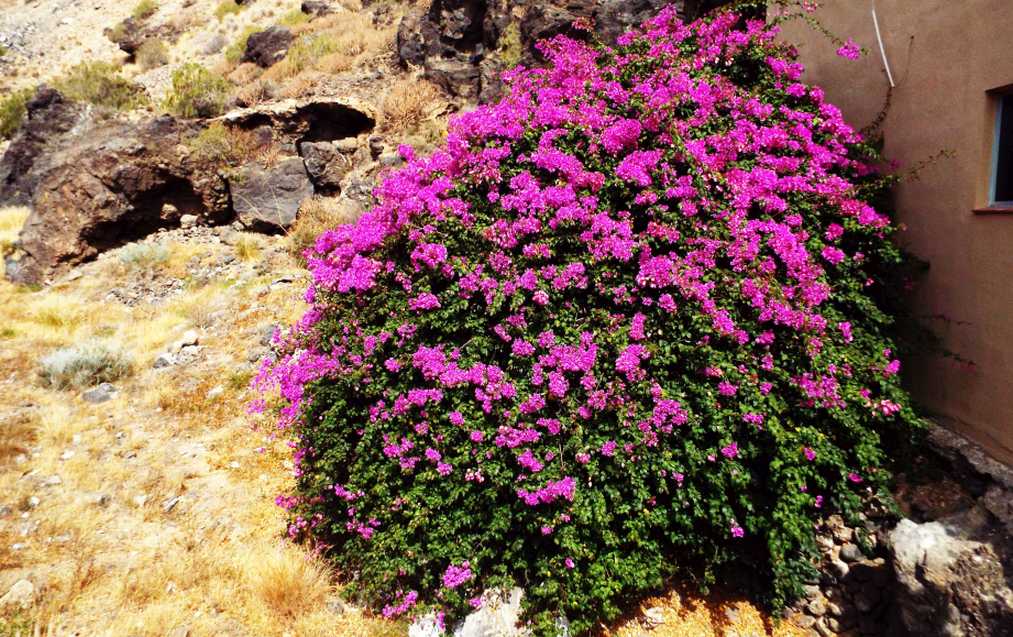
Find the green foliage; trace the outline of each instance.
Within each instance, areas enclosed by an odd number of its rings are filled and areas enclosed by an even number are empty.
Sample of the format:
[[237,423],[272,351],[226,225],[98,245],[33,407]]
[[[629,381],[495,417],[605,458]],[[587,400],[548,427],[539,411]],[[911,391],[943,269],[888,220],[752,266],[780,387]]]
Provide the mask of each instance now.
[[237,14],[242,10],[242,6],[236,3],[235,0],[222,0],[215,10],[215,15],[218,20],[222,20],[226,15]]
[[80,388],[117,380],[131,373],[133,369],[132,359],[121,349],[109,343],[95,340],[86,342],[82,344],[59,349],[46,356],[40,363],[39,375],[43,384],[57,389]]
[[6,139],[10,139],[19,128],[26,114],[26,104],[32,95],[31,89],[21,89],[23,90],[14,91],[5,96],[0,99],[0,140]]
[[129,267],[149,268],[167,261],[169,257],[169,251],[166,246],[158,244],[134,243],[123,248],[118,252],[117,256],[120,262]]
[[110,63],[97,61],[82,63],[70,69],[67,74],[53,82],[53,86],[65,96],[70,99],[118,110],[130,110],[147,104],[148,100],[143,88],[121,76],[119,67]]
[[310,22],[310,16],[298,9],[294,9],[281,17],[278,22],[279,25],[289,27],[293,27]]
[[308,68],[325,56],[342,50],[342,44],[336,36],[329,32],[310,35],[305,35],[297,39],[289,49],[284,60],[288,73],[294,75]]
[[186,145],[193,155],[196,161],[211,166],[235,166],[249,160],[252,154],[256,152],[257,144],[250,133],[232,129],[219,122],[215,122],[187,141]]
[[165,65],[169,60],[168,50],[166,44],[161,40],[157,38],[149,38],[143,42],[136,52],[135,59],[138,65],[145,71],[153,69]]
[[167,95],[163,103],[164,108],[183,118],[214,117],[223,113],[230,85],[225,79],[209,71],[197,63],[187,63],[175,70],[172,76],[172,89]]
[[155,0],[141,0],[134,8],[132,12],[132,17],[136,20],[142,20],[148,18],[156,12],[158,8],[158,2]]
[[499,41],[499,46],[497,50],[499,59],[504,67],[513,67],[520,63],[523,55],[523,45],[519,25],[515,22],[511,22],[504,31]]

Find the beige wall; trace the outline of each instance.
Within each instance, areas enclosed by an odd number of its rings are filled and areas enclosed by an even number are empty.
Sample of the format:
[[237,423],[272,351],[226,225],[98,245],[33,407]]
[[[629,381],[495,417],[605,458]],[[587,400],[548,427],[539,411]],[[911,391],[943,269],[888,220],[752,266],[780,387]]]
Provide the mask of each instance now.
[[[1013,463],[1013,214],[976,214],[973,210],[986,204],[994,115],[988,90],[1013,84],[1013,0],[876,0],[875,6],[896,86],[884,128],[886,156],[908,167],[944,149],[956,154],[924,169],[920,179],[902,184],[895,193],[900,221],[907,225],[899,240],[932,266],[916,294],[915,309],[923,315],[943,315],[955,322],[933,321],[931,325],[950,350],[975,363],[973,370],[941,357],[923,357],[906,361],[906,373],[917,399],[940,420],[982,443],[996,458]],[[799,22],[785,27],[785,38],[798,44],[808,81],[825,87],[829,100],[841,107],[851,123],[860,129],[872,121],[882,107],[888,85],[870,13],[874,0],[823,0],[815,16],[838,37],[851,37],[869,53],[858,62],[839,58],[827,38]]]

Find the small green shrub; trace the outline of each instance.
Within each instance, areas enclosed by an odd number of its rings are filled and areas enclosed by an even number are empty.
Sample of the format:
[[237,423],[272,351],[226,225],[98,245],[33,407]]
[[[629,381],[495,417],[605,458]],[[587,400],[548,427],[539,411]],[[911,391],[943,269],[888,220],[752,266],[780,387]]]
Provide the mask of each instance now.
[[148,18],[156,12],[158,8],[158,3],[154,0],[141,0],[134,8],[132,12],[132,17],[137,20],[142,20]]
[[314,65],[313,64],[325,56],[341,51],[342,45],[338,38],[330,33],[322,33],[314,35],[306,35],[299,38],[293,43],[284,59],[284,64],[288,65],[288,70],[292,76]]
[[117,255],[119,261],[126,266],[133,267],[148,268],[166,262],[169,257],[169,251],[164,245],[154,244],[135,243],[127,246],[120,250]]
[[26,105],[32,94],[31,89],[24,89],[19,91],[15,91],[4,97],[0,98],[0,140],[5,139],[10,139],[19,128],[26,114]]
[[142,43],[135,53],[135,59],[138,65],[144,70],[150,70],[165,65],[169,60],[168,50],[166,45],[162,40],[155,38],[150,38]]
[[54,81],[53,86],[70,99],[89,103],[119,110],[130,110],[145,105],[148,100],[142,87],[122,77],[117,66],[106,62],[84,62],[70,69],[66,75]]
[[310,22],[310,16],[298,9],[294,9],[287,13],[280,18],[278,22],[279,25],[289,27],[293,27]]
[[219,115],[223,112],[229,89],[229,84],[225,79],[209,71],[197,63],[187,63],[176,70],[172,76],[172,89],[163,101],[163,106],[172,113],[185,118],[212,117]]
[[92,386],[104,382],[110,382],[127,376],[133,370],[133,363],[128,354],[118,347],[102,341],[95,340],[59,349],[42,359],[39,372],[42,383],[46,386],[62,389]]
[[256,153],[259,146],[250,132],[232,129],[219,122],[215,122],[187,141],[186,145],[193,155],[195,160],[200,163],[212,166],[236,166],[248,160]]
[[498,56],[501,63],[508,68],[513,67],[520,63],[523,55],[523,46],[521,38],[520,28],[516,22],[511,22],[504,31],[499,41]]
[[217,7],[215,11],[215,15],[218,20],[222,20],[227,15],[239,13],[243,8],[233,0],[223,0]]

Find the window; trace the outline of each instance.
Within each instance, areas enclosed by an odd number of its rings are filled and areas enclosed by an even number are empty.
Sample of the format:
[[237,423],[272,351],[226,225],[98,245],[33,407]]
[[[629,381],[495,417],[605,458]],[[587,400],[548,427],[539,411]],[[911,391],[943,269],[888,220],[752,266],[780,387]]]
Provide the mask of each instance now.
[[989,205],[999,207],[1013,207],[1013,94],[1005,94],[998,97],[995,130],[995,139],[993,143],[992,173]]

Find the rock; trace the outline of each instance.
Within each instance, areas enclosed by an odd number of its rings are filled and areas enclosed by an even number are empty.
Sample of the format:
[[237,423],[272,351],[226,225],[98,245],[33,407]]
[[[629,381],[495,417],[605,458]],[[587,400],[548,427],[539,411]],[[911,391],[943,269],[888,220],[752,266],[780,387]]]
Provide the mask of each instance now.
[[[620,34],[654,14],[671,0],[525,0],[513,2],[505,0],[432,0],[426,8],[417,8],[405,15],[398,27],[397,42],[398,57],[404,65],[422,66],[426,77],[452,94],[470,100],[490,101],[501,95],[500,72],[517,61],[529,65],[538,61],[535,45],[537,41],[562,33],[584,39],[590,34],[573,27],[574,20],[592,24],[598,36],[609,44]],[[499,50],[502,35],[511,29],[520,36],[520,59],[503,59]]]
[[827,603],[822,599],[817,598],[809,602],[809,604],[805,607],[808,613],[816,617],[820,617],[826,614],[827,610]]
[[301,3],[300,10],[305,14],[319,16],[326,15],[334,12],[335,8],[331,2],[327,0],[306,0]]
[[848,563],[852,563],[864,559],[864,556],[860,549],[854,544],[850,543],[846,543],[841,547],[840,554],[841,559]]
[[248,164],[240,169],[238,177],[232,184],[233,205],[240,220],[247,228],[263,231],[284,231],[294,223],[301,201],[313,195],[313,186],[308,176],[302,159],[298,157],[288,157],[267,168],[254,164]]
[[31,582],[25,579],[19,579],[0,599],[0,609],[12,608],[27,609],[34,605],[35,597],[35,587]]
[[157,356],[153,364],[153,368],[160,369],[170,367],[176,363],[175,359],[172,354],[168,353],[162,353]]
[[955,516],[945,520],[920,524],[904,518],[889,535],[888,547],[891,552],[897,581],[896,602],[902,622],[912,634],[966,635],[1009,635],[1013,613],[1013,593],[1007,583],[1003,566],[991,544],[966,538],[966,520]]
[[178,504],[182,498],[179,496],[174,496],[167,500],[163,505],[163,512],[167,514],[171,512]]
[[271,323],[273,324],[266,324],[259,328],[260,337],[258,343],[264,347],[272,346],[274,335],[279,329],[279,325]]
[[[338,596],[332,596],[327,598],[326,605],[327,609],[332,613],[336,615],[341,615],[345,613],[347,609],[346,604]],[[238,469],[238,463],[235,463],[237,466]]]
[[[519,626],[523,591],[519,588],[514,588],[507,595],[497,592],[487,591],[482,597],[482,606],[470,614],[450,631],[454,637],[520,637],[528,635],[527,631]],[[414,621],[409,628],[409,637],[436,637],[445,634],[439,629],[434,613]],[[568,629],[562,627],[566,620],[560,620],[561,627],[568,634]]]
[[88,390],[82,393],[82,399],[88,403],[97,404],[106,402],[116,397],[117,391],[115,387],[109,383],[103,383],[98,386]]
[[41,88],[30,106],[29,124],[22,128],[0,161],[0,200],[31,202],[31,211],[19,236],[19,249],[7,262],[7,276],[18,283],[41,284],[105,251],[178,223],[178,219],[165,219],[163,209],[195,215],[211,223],[226,219],[231,214],[228,187],[223,177],[194,162],[182,142],[196,132],[194,127],[166,115],[134,121],[125,116],[66,104],[58,92]]
[[283,58],[294,39],[294,35],[288,28],[281,26],[271,26],[264,30],[252,33],[247,40],[246,47],[241,60],[243,62],[252,62],[263,68],[272,66]]
[[62,485],[62,478],[58,475],[55,474],[43,480],[42,484],[45,486],[58,486]]
[[184,214],[179,217],[180,227],[186,229],[192,228],[196,226],[199,218],[195,215],[189,214]]
[[351,155],[340,150],[336,142],[305,142],[299,145],[299,151],[304,161],[307,173],[315,186],[320,190],[334,192],[340,188],[341,181],[354,165]]
[[848,575],[850,568],[845,562],[838,560],[832,560],[829,565],[829,570],[832,575],[839,579],[842,579]]
[[107,28],[102,32],[109,40],[115,44],[125,53],[132,58],[148,36],[143,29],[143,25],[141,21],[132,17],[128,17],[113,28]]
[[46,156],[55,151],[61,137],[80,123],[85,117],[85,106],[68,101],[56,90],[42,85],[27,103],[24,123],[0,161],[0,204],[25,205],[29,204],[36,185],[41,178],[40,171],[36,166]]
[[376,116],[372,106],[351,97],[343,98],[316,96],[311,98],[290,99],[233,110],[223,116],[222,121],[227,125],[249,131],[269,130],[277,144],[291,144],[294,150],[296,145],[306,142],[331,141],[357,136],[371,132],[376,124]]
[[658,607],[652,607],[645,610],[643,615],[644,623],[650,627],[655,627],[664,624],[665,622],[664,612],[662,608]]

